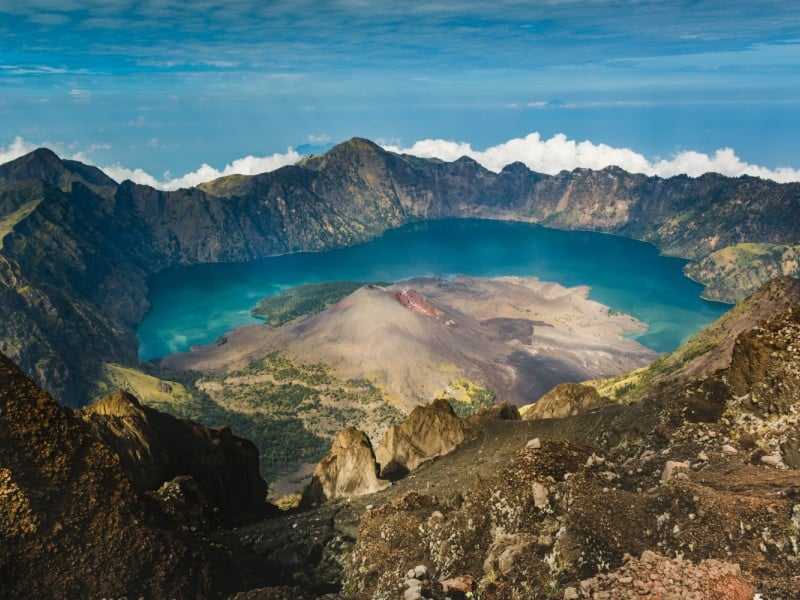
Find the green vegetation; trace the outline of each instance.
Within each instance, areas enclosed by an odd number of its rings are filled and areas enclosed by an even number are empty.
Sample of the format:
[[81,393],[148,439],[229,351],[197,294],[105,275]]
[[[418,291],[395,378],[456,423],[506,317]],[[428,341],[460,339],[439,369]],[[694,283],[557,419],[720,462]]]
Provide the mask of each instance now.
[[172,405],[185,404],[191,400],[191,395],[185,386],[174,381],[163,380],[133,368],[113,363],[105,363],[102,368],[102,372],[104,381],[98,384],[97,398],[119,389],[132,393],[143,403],[149,405],[157,404],[164,405]]
[[[251,311],[254,316],[262,318],[269,324],[276,326],[282,325],[300,316],[318,314],[366,284],[362,282],[348,281],[328,282],[303,284],[283,291],[275,296],[269,296],[261,299],[256,307]],[[377,281],[371,285],[389,285]]]
[[38,199],[27,202],[9,214],[5,215],[0,218],[0,249],[2,249],[4,238],[12,231],[14,226],[32,213],[37,207],[42,199]]
[[268,483],[281,473],[296,468],[300,462],[318,462],[330,448],[330,441],[308,430],[303,420],[292,414],[291,408],[294,398],[277,400],[278,407],[272,414],[264,412],[227,407],[220,404],[209,394],[196,386],[196,376],[184,375],[172,378],[182,381],[164,380],[136,369],[115,364],[105,364],[103,370],[104,381],[97,384],[97,398],[117,389],[123,389],[135,395],[143,404],[180,418],[190,419],[209,427],[229,426],[234,433],[253,442],[259,450],[261,474]]
[[707,285],[703,296],[733,302],[745,294],[753,293],[764,281],[777,276],[783,275],[800,276],[800,245],[763,243],[742,243],[725,247],[710,254],[698,262],[687,265],[685,269],[686,275]]
[[323,364],[300,364],[277,352],[253,362],[244,368],[230,373],[172,374],[166,380],[136,369],[115,364],[104,364],[103,377],[95,394],[98,398],[116,389],[124,389],[136,395],[144,404],[179,417],[191,419],[207,426],[229,426],[236,434],[252,441],[259,448],[261,475],[269,482],[282,474],[296,469],[301,462],[318,462],[329,449],[332,438],[343,428],[356,424],[372,423],[373,431],[381,430],[400,421],[403,416],[388,400],[382,390],[368,379],[339,380],[330,367]]
[[460,417],[464,418],[472,415],[482,408],[492,406],[495,400],[495,396],[493,392],[485,388],[478,386],[467,380],[458,380],[450,383],[448,389],[443,392],[439,397],[446,399],[451,405],[455,414]]

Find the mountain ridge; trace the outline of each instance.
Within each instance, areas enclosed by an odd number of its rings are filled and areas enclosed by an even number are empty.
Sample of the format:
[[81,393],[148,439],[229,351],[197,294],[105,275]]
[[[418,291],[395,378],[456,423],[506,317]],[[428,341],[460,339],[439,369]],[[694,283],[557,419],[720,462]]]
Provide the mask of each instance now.
[[[516,164],[494,174],[470,159],[450,163],[391,153],[359,137],[294,165],[252,177],[236,176],[169,193],[126,181],[118,185],[94,168],[62,160],[42,149],[0,167],[0,210],[6,205],[10,214],[28,202],[39,200],[29,213],[11,223],[0,248],[1,297],[11,313],[0,322],[0,345],[30,374],[63,401],[81,405],[87,398],[76,381],[96,378],[99,355],[127,364],[137,364],[135,326],[147,311],[147,277],[165,269],[204,262],[239,261],[298,251],[320,251],[370,240],[391,228],[419,220],[455,217],[514,219],[567,229],[590,229],[653,242],[665,253],[697,260],[722,247],[743,242],[799,244],[794,223],[800,220],[800,184],[780,184],[754,178],[733,179],[711,174],[695,179],[683,176],[666,179],[630,174],[615,168],[594,171],[583,169],[546,176]],[[82,357],[71,356],[70,348],[81,348]]]

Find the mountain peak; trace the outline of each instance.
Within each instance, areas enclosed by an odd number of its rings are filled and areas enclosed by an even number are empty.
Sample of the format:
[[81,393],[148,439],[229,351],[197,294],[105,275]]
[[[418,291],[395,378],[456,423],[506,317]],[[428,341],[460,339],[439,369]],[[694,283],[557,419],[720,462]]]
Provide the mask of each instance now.
[[329,157],[344,156],[353,154],[360,155],[365,154],[369,155],[378,154],[384,154],[387,152],[377,144],[365,138],[355,137],[334,146],[322,156]]
[[64,164],[55,152],[47,148],[42,147],[0,166],[0,180],[39,179],[51,179],[53,174],[61,174],[65,169]]
[[72,160],[63,160],[54,152],[47,148],[42,147],[7,163],[0,165],[0,184],[7,183],[12,183],[24,180],[40,180],[67,191],[71,189],[72,183],[78,182],[83,184],[97,192],[102,192],[106,188],[116,188],[116,182],[96,167]]

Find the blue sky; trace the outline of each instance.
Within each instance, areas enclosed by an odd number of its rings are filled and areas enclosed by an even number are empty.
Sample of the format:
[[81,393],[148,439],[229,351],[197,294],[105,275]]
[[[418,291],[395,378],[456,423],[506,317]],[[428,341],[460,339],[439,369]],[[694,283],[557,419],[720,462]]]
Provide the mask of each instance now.
[[[697,2],[588,0],[514,1],[430,0],[426,2],[369,1],[153,0],[122,2],[107,0],[0,0],[0,159],[41,144],[124,174],[139,168],[161,182],[196,170],[205,163],[211,176],[244,157],[291,161],[286,149],[306,143],[338,142],[353,136],[368,137],[400,149],[411,149],[419,139],[442,141],[432,155],[445,152],[444,142],[465,142],[478,158],[489,147],[511,148],[505,142],[537,132],[539,143],[561,133],[569,142],[587,141],[584,154],[627,149],[645,158],[655,173],[657,163],[701,155],[714,158],[716,150],[731,148],[738,164],[800,168],[800,3],[790,0]],[[273,163],[244,160],[242,168],[264,167]]]

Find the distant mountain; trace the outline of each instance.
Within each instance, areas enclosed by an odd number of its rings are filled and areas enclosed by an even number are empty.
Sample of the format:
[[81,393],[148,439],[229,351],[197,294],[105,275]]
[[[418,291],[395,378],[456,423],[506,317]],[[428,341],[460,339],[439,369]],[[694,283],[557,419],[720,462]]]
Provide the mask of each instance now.
[[[653,242],[665,253],[699,260],[727,246],[749,242],[796,246],[800,241],[796,224],[800,219],[800,184],[780,184],[751,177],[731,178],[710,174],[694,179],[683,176],[666,179],[629,174],[615,167],[596,171],[581,169],[546,177],[516,162],[495,175],[467,157],[450,163],[387,152],[368,140],[355,138],[324,153],[264,175],[224,177],[191,189],[166,192],[126,181],[118,185],[93,167],[60,159],[43,148],[0,167],[0,302],[5,309],[0,320],[0,348],[60,400],[79,405],[87,400],[86,382],[98,380],[101,361],[137,364],[134,328],[148,309],[146,277],[169,267],[217,261],[239,261],[295,251],[322,250],[359,243],[408,222],[449,217],[512,219],[539,222],[552,227],[604,231]],[[726,297],[743,295],[735,272],[713,288]],[[798,270],[794,262],[780,272]],[[764,269],[764,280],[774,271]]]

